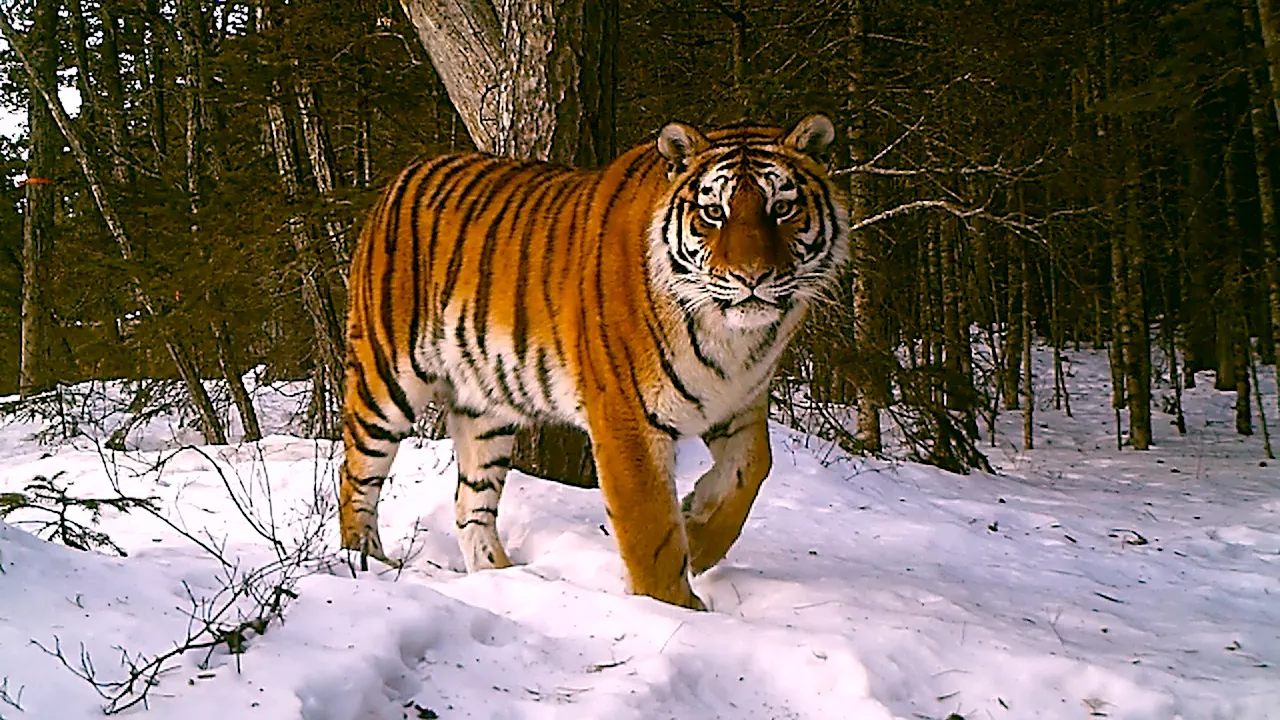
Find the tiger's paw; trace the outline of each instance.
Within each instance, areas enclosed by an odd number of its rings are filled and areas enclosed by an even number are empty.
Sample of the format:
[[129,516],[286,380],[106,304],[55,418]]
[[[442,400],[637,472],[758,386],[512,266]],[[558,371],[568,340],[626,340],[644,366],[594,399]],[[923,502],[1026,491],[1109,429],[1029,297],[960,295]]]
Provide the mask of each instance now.
[[725,557],[732,543],[732,539],[727,539],[716,535],[709,526],[686,517],[685,526],[689,552],[689,568],[694,577],[702,574],[716,565]]
[[706,611],[707,607],[698,595],[694,592],[686,581],[679,586],[662,592],[633,592],[633,594],[644,595],[666,603],[696,611]]
[[368,558],[373,558],[393,568],[399,568],[402,562],[386,557],[377,528],[365,526],[351,531],[347,528],[343,528],[342,536],[342,548],[359,553],[361,571],[368,571]]

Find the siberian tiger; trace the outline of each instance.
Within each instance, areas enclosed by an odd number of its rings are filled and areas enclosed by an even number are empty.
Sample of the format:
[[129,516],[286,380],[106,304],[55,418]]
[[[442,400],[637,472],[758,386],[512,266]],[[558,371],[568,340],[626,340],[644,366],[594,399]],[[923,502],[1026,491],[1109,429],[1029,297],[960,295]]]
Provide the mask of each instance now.
[[[688,579],[720,562],[737,538],[771,463],[767,424],[768,386],[780,356],[811,304],[831,281],[848,254],[848,213],[816,155],[835,138],[830,119],[814,114],[790,129],[736,126],[706,132],[675,122],[597,172],[474,154],[419,160],[397,176],[369,217],[351,266],[340,505],[342,546],[385,560],[377,523],[377,501],[400,442],[429,398],[439,398],[448,406],[447,427],[455,445],[458,480],[455,498],[457,536],[468,572],[511,565],[495,524],[516,430],[530,422],[569,423],[589,433],[605,508],[627,571],[628,591],[686,607],[703,608]],[[678,437],[701,435],[715,462],[681,504],[676,501],[672,450]]]

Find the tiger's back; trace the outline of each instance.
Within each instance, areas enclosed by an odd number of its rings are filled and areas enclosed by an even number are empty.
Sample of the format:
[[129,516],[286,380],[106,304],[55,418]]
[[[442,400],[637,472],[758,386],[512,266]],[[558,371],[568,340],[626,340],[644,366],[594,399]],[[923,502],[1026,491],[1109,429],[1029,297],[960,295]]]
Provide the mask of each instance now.
[[[685,578],[691,550],[682,525],[697,522],[695,496],[687,500],[684,520],[670,491],[670,444],[680,435],[699,434],[728,442],[751,424],[750,447],[731,449],[760,481],[768,470],[768,450],[760,399],[783,348],[804,314],[802,304],[787,307],[774,322],[725,334],[718,315],[706,316],[670,291],[658,251],[683,187],[678,182],[691,158],[674,158],[657,143],[635,147],[599,172],[476,155],[448,156],[416,162],[397,177],[370,215],[351,265],[341,509],[343,545],[385,559],[377,529],[376,502],[398,446],[429,398],[445,400],[459,466],[456,521],[468,571],[511,564],[496,531],[497,508],[516,430],[530,422],[561,422],[580,426],[592,436],[601,484],[633,590],[681,604],[698,606]],[[728,199],[722,255],[768,259],[779,278],[783,261],[760,251],[759,218],[733,232],[736,217],[751,215],[764,191],[743,191]],[[782,131],[764,129],[752,142],[783,142]],[[635,555],[650,555],[657,572],[635,568]],[[750,152],[737,163],[748,169]]]

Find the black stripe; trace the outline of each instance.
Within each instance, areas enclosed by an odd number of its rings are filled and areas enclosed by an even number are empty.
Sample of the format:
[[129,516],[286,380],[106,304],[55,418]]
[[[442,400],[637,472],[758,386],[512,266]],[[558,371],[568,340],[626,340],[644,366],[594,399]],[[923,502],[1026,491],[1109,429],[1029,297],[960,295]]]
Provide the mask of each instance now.
[[384,237],[384,251],[386,264],[381,282],[381,298],[379,309],[382,328],[388,343],[390,367],[396,366],[397,350],[393,325],[394,317],[393,308],[395,299],[394,288],[394,277],[397,271],[396,252],[402,213],[402,200],[425,160],[419,160],[405,169],[401,175],[403,180],[391,192],[387,206],[388,217]]
[[508,455],[492,459],[482,464],[480,469],[484,470],[496,468],[501,469],[508,469],[511,465],[511,459]]
[[450,408],[450,412],[459,416],[472,419],[478,418],[484,415],[485,411],[455,404]]
[[350,438],[351,446],[361,454],[370,457],[374,457],[381,458],[388,457],[389,452],[375,449],[364,444],[363,442],[353,431]]
[[514,408],[523,408],[523,404],[515,398],[507,381],[505,365],[501,353],[494,358],[492,369],[499,392],[508,405]]
[[725,421],[715,424],[702,435],[704,442],[709,443],[719,440],[729,439],[737,434],[748,425],[744,425],[736,429],[732,429],[733,424],[737,419],[737,417],[731,417]]
[[645,323],[653,342],[656,347],[660,366],[674,388],[683,398],[695,406],[699,412],[703,412],[703,403],[701,399],[689,391],[679,376],[668,355],[666,344],[664,337],[660,332],[660,328],[655,328],[651,320],[646,317]]
[[[443,337],[444,310],[447,306],[448,297],[452,292],[452,287],[456,280],[457,267],[461,262],[463,246],[465,245],[469,216],[465,215],[460,223],[451,248],[441,291],[429,299],[436,318],[438,327],[433,330],[433,337]],[[472,174],[456,192],[451,192],[449,197],[441,197],[441,211],[447,208],[449,199],[454,199],[454,212],[460,211],[464,202],[471,200],[468,213],[472,211],[482,198],[472,199],[472,193],[481,183],[495,173],[503,170],[508,165],[503,161],[494,161],[485,157],[488,162]],[[438,241],[438,234],[434,234],[430,241],[434,266],[434,248]]]
[[719,379],[726,379],[726,374],[724,370],[716,361],[705,354],[700,342],[695,316],[691,314],[686,314],[686,328],[692,349],[697,360],[705,367],[709,369],[716,374]]
[[[514,307],[513,327],[512,331],[515,353],[520,364],[525,363],[528,347],[528,300],[527,296],[530,270],[529,256],[530,248],[540,210],[547,199],[546,205],[551,208],[557,208],[570,187],[570,183],[560,182],[553,183],[549,178],[536,193],[534,203],[529,216],[525,221],[517,258],[517,278],[513,297]],[[550,245],[554,241],[548,232],[547,241]],[[564,176],[558,175],[554,180],[562,180]],[[555,193],[551,196],[551,190],[554,186]]]
[[471,525],[478,525],[486,527],[490,525],[490,521],[474,518],[468,518],[467,520],[457,523],[456,525],[459,530],[464,529]]
[[[409,353],[413,371],[423,383],[430,385],[435,380],[420,364],[418,351],[420,327],[426,308],[423,301],[425,285],[422,279],[424,262],[428,278],[431,273],[431,256],[423,257],[420,246],[422,235],[420,214],[426,190],[431,187],[438,188],[441,180],[438,176],[455,162],[456,158],[438,158],[436,163],[424,169],[425,174],[419,183],[410,202],[410,222],[413,307],[410,320],[407,353]],[[433,229],[438,222],[438,218],[432,218]]]
[[[554,271],[554,252],[557,246],[555,228],[556,223],[553,222],[546,242],[541,273],[541,286],[544,305],[547,312],[555,356],[560,364],[565,364],[565,353],[555,316],[555,310],[558,305],[553,299],[550,281],[558,275]],[[562,276],[569,276],[578,238],[578,217],[584,200],[590,201],[595,185],[596,176],[581,176],[574,188],[577,193],[569,213],[569,225],[563,237],[562,253],[566,258],[566,266]],[[585,309],[580,302],[580,313],[583,323],[579,331],[578,343],[584,359],[579,370],[580,375],[585,375],[585,339],[586,335]],[[583,385],[583,377],[578,377],[579,385]],[[557,215],[556,220],[563,220],[562,216]]]
[[468,303],[463,300],[454,330],[454,339],[457,347],[461,354],[461,358],[466,367],[475,375],[478,384],[486,396],[491,395],[487,382],[474,356],[471,352],[466,334],[466,326],[468,315]]
[[383,427],[375,423],[371,423],[367,421],[357,413],[350,415],[355,419],[356,423],[364,433],[368,437],[373,440],[396,443],[400,442],[405,436],[403,433],[398,433]]
[[[623,170],[622,175],[600,214],[602,218],[600,229],[601,237],[595,239],[596,262],[595,267],[595,289],[596,295],[594,307],[598,309],[602,315],[605,308],[602,265],[605,247],[603,236],[607,233],[609,220],[613,215],[613,209],[620,199],[631,180],[643,171],[642,177],[656,165],[651,164],[649,168],[641,168],[640,162],[634,162]],[[622,382],[623,377],[616,365],[609,337],[610,330],[605,323],[598,324],[600,341],[604,349],[607,362],[617,381]],[[583,327],[587,328],[585,314],[583,320]],[[597,384],[601,391],[605,390],[603,385]],[[634,382],[634,368],[631,374]]]
[[[394,272],[393,254],[395,245],[393,233],[383,232],[384,246],[383,252],[386,256],[386,275],[379,281],[383,283],[383,302],[379,309],[385,313],[381,323],[374,323],[371,314],[373,310],[372,301],[373,286],[366,278],[363,289],[368,295],[364,304],[364,325],[370,350],[373,354],[376,373],[387,389],[390,398],[410,424],[414,421],[414,412],[393,373],[393,362],[387,358],[386,351],[389,345],[394,358],[395,340],[391,325],[390,293]],[[410,179],[406,174],[404,183],[390,195],[396,199],[388,201],[386,209],[392,218],[398,217],[398,207],[399,199],[407,188]],[[386,335],[386,344],[380,342],[375,329],[380,325]],[[374,243],[370,242],[368,271],[372,271],[372,256]]]
[[653,562],[656,563],[663,550],[669,545],[675,534],[675,531],[679,528],[673,523],[669,528],[663,539],[658,545],[654,552],[653,558]]
[[[509,192],[486,231],[477,269],[478,283],[475,299],[473,326],[481,355],[488,359],[486,338],[489,315],[490,297],[495,274],[491,268],[497,243],[499,229],[514,205],[515,223],[519,223],[521,216],[534,194],[517,186]],[[538,182],[542,175],[535,169],[533,177],[524,179],[524,183]],[[528,170],[531,166],[526,165],[521,169]],[[520,305],[518,296],[514,303]]]
[[544,348],[539,346],[537,351],[536,366],[536,373],[537,379],[540,389],[548,407],[554,410],[557,406],[552,394],[550,372],[547,362],[547,356]]
[[[448,306],[457,284],[464,257],[463,248],[467,243],[467,231],[476,214],[487,209],[493,199],[503,188],[505,184],[527,168],[527,163],[513,163],[509,162],[497,165],[501,172],[499,176],[493,179],[483,194],[469,204],[459,224],[459,235],[450,257],[446,272],[445,280],[437,306],[441,311]],[[487,177],[492,174],[492,168],[486,168],[476,177]],[[469,193],[470,188],[463,193]]]
[[385,355],[380,351],[378,345],[373,345],[375,363],[379,377],[383,382],[391,399],[410,425],[415,421],[415,413],[409,402],[407,397],[394,375]]
[[665,423],[652,411],[647,406],[635,369],[635,364],[628,348],[624,345],[622,349],[626,360],[633,391],[649,425],[669,436],[673,440],[679,438],[679,431],[672,426]]
[[660,418],[655,414],[651,412],[646,412],[646,419],[648,424],[667,435],[670,439],[675,440],[679,439],[680,433],[678,429],[673,426],[662,422]]
[[[487,162],[489,158],[474,155],[455,158],[447,175],[439,181],[432,193],[424,202],[424,206],[432,209],[436,215],[433,220],[426,254],[431,271],[431,278],[434,282],[436,249],[438,244],[441,224],[440,216],[448,199],[458,180],[478,162]],[[432,322],[431,332],[432,342],[439,354],[439,343],[443,341],[445,335],[443,326],[444,320],[442,312],[435,312]],[[436,310],[433,293],[428,292],[425,312]]]
[[766,326],[764,333],[764,337],[750,352],[747,360],[746,369],[753,369],[776,345],[777,335],[784,318],[780,318]]
[[355,370],[357,377],[357,392],[358,396],[364,405],[380,419],[384,421],[390,422],[389,418],[384,412],[374,398],[362,365],[357,362],[349,363],[349,369]]
[[385,482],[387,476],[380,476],[358,477],[347,475],[356,485],[361,487],[380,486]]
[[507,424],[489,430],[474,436],[475,440],[490,440],[514,435],[519,431],[520,426],[516,424]]

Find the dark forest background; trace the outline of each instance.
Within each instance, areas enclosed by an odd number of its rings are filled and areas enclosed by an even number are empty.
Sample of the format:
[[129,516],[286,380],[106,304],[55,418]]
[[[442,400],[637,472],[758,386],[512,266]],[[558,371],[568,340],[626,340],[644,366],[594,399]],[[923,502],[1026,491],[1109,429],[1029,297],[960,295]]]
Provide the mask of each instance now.
[[[641,0],[574,5],[581,23],[574,48],[594,47],[592,107],[607,110],[596,119],[589,149],[554,158],[596,165],[676,119],[702,125],[749,119],[786,125],[818,110],[834,119],[841,135],[826,160],[850,199],[856,226],[854,267],[793,348],[775,387],[775,416],[858,450],[877,451],[890,429],[915,457],[956,470],[983,464],[978,437],[1000,411],[1049,405],[1027,381],[1032,343],[1048,343],[1059,353],[1092,346],[1110,352],[1117,439],[1139,450],[1151,443],[1152,383],[1182,388],[1210,368],[1220,389],[1237,393],[1237,430],[1252,433],[1256,374],[1275,362],[1280,320],[1274,198],[1280,65],[1273,0],[1010,2],[851,0]],[[238,379],[251,368],[263,367],[261,380],[310,379],[313,390],[306,432],[334,436],[347,262],[364,214],[383,185],[415,155],[470,149],[487,118],[460,112],[404,6],[386,1],[28,0],[7,5],[0,103],[29,117],[28,135],[0,147],[0,391],[44,398],[61,383],[114,378],[136,379],[135,413],[160,394],[154,381],[181,389],[192,420],[212,443],[225,440],[227,406],[251,416],[252,399]],[[76,87],[83,101],[76,115],[59,119],[42,98],[57,84]],[[1069,413],[1069,379],[1057,363],[1052,403]],[[1181,422],[1176,391],[1172,405],[1155,410]],[[226,380],[212,400],[201,380]],[[1025,444],[1034,444],[1033,423],[1027,411]],[[553,9],[574,3],[524,2]]]

